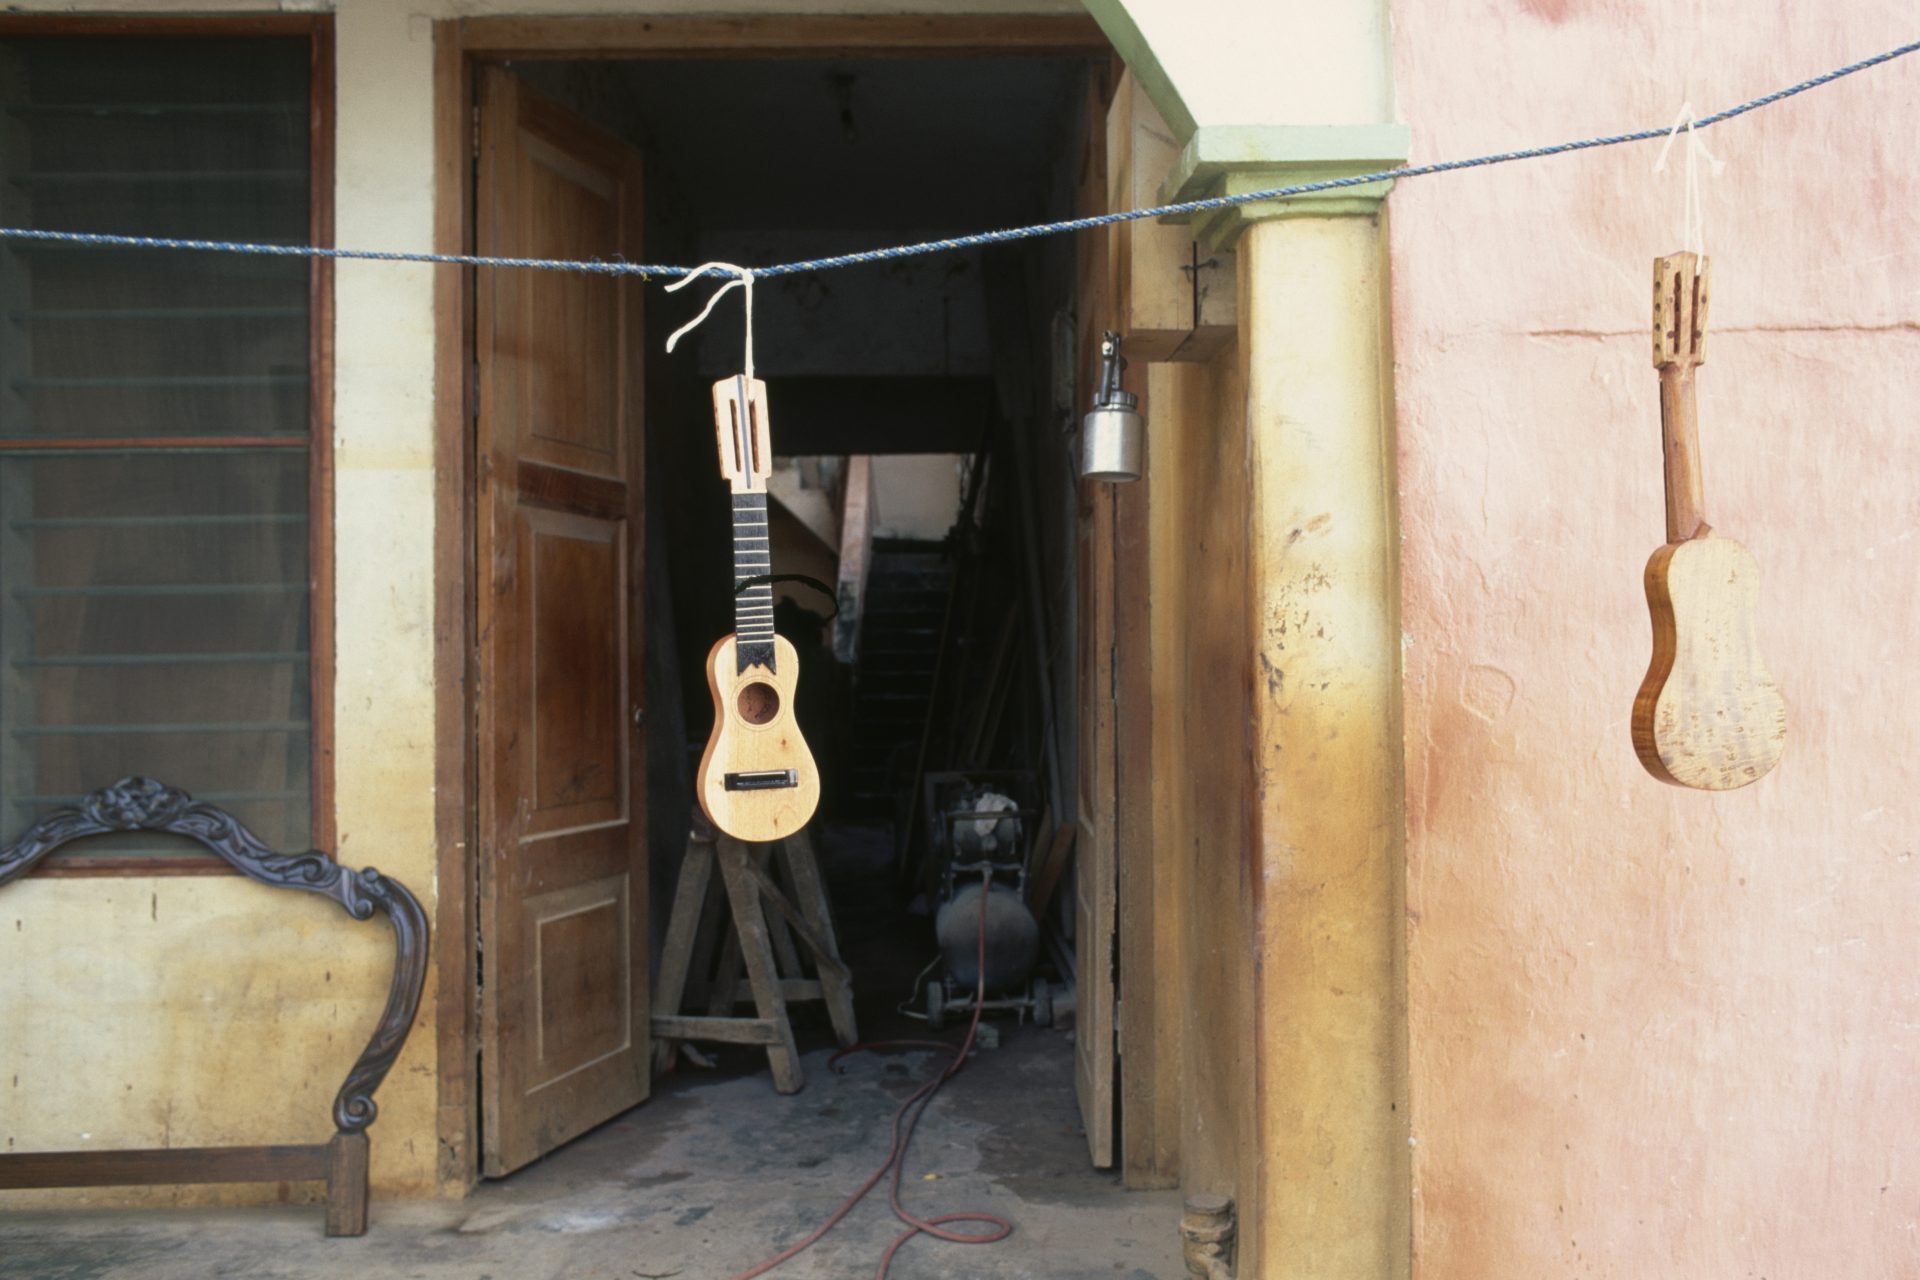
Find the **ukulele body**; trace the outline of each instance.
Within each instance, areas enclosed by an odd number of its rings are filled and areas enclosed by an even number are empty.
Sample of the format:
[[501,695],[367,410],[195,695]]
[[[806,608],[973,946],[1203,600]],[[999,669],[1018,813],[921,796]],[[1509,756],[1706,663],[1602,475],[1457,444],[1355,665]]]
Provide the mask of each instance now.
[[1756,632],[1760,573],[1754,557],[1737,541],[1716,535],[1705,519],[1694,373],[1703,364],[1708,300],[1708,266],[1704,257],[1684,251],[1655,260],[1653,298],[1653,362],[1659,373],[1667,542],[1650,557],[1643,579],[1652,622],[1653,644],[1650,666],[1634,701],[1630,727],[1636,755],[1648,772],[1661,781],[1694,789],[1725,792],[1759,780],[1779,762],[1786,736],[1786,706],[1761,656]]
[[1691,788],[1722,792],[1757,782],[1779,762],[1786,740],[1786,707],[1760,652],[1755,624],[1759,590],[1759,565],[1743,545],[1703,527],[1696,536],[1660,547],[1650,559],[1643,578],[1654,631],[1652,659],[1633,706],[1632,737],[1639,760],[1658,779]]
[[811,817],[819,800],[820,783],[811,754],[793,716],[799,665],[794,647],[782,636],[773,637],[774,671],[757,664],[739,671],[735,635],[729,634],[715,643],[706,660],[707,679],[714,702],[714,726],[700,763],[697,792],[703,809],[719,830],[742,841],[761,844],[794,835]]

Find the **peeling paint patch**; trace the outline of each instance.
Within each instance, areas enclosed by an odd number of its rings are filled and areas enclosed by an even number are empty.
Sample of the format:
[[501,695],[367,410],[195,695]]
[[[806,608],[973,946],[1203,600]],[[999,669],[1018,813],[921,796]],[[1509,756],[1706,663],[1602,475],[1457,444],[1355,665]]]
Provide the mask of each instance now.
[[1489,724],[1496,722],[1508,712],[1517,693],[1517,685],[1512,676],[1499,667],[1475,663],[1468,668],[1462,679],[1461,701],[1468,711]]

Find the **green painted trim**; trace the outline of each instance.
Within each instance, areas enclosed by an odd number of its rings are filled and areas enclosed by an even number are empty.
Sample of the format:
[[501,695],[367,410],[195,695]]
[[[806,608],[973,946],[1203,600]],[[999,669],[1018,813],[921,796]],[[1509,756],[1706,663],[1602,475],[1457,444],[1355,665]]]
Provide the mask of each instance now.
[[1125,0],[1082,0],[1083,4],[1138,81],[1150,100],[1179,141],[1184,142],[1196,133],[1197,123],[1171,78],[1163,68],[1126,7]]
[[[1220,126],[1198,129],[1184,147],[1159,194],[1163,203],[1239,194],[1390,169],[1404,163],[1410,147],[1410,130],[1400,123],[1341,126]],[[1194,215],[1172,215],[1166,222],[1192,221],[1197,236],[1209,251],[1228,248],[1249,223],[1275,217],[1371,216],[1389,192],[1392,182],[1385,181]]]

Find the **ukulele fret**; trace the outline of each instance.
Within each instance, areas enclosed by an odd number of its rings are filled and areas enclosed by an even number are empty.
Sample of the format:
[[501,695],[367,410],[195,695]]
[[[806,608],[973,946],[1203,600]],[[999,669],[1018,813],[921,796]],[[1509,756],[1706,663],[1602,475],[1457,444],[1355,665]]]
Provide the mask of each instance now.
[[765,580],[771,571],[767,497],[764,490],[737,492],[732,495],[734,590],[734,623],[740,671],[757,664],[775,670],[772,584]]

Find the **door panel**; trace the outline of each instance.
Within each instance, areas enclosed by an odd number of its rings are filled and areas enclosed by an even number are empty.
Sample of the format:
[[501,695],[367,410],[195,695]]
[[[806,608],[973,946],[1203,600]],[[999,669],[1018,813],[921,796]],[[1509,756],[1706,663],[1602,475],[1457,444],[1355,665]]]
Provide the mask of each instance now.
[[[476,446],[477,686],[483,1170],[492,1177],[509,1172],[644,1099],[648,1090],[645,796],[640,721],[642,667],[640,309],[638,282],[549,272],[485,271],[476,280],[476,356],[480,381]],[[639,257],[640,186],[637,154],[525,89],[508,72],[490,67],[483,76],[476,215],[479,251],[497,256]]]
[[[620,475],[627,442],[619,409],[623,389],[622,302],[638,288],[632,281],[535,270],[518,283],[519,307],[515,337],[524,344],[513,353],[525,363],[520,388],[521,456],[526,460]],[[519,209],[521,253],[531,257],[573,258],[604,255],[604,247],[585,255],[584,246],[621,244],[621,194],[617,180],[570,155],[537,130],[560,128],[559,109],[541,101],[529,113],[521,136],[526,192]]]
[[534,1075],[527,1082],[533,1093],[629,1049],[634,1041],[629,966],[602,964],[604,956],[624,954],[630,947],[629,876],[619,875],[527,899],[524,912],[531,927],[537,1004],[532,1021],[537,1038]]
[[519,530],[531,640],[532,794],[526,829],[528,839],[590,824],[625,823],[631,740],[625,729],[625,591],[628,587],[625,521],[596,520],[569,514],[522,508]]

